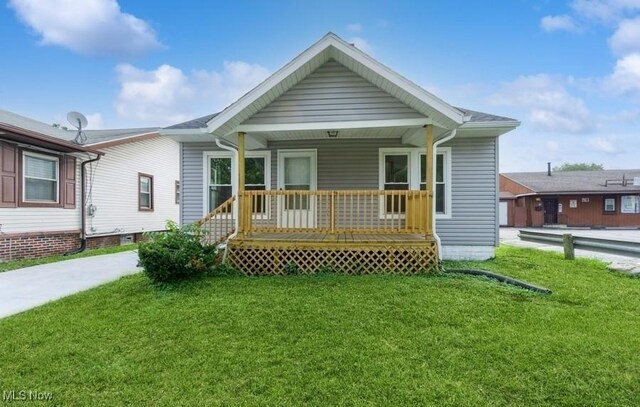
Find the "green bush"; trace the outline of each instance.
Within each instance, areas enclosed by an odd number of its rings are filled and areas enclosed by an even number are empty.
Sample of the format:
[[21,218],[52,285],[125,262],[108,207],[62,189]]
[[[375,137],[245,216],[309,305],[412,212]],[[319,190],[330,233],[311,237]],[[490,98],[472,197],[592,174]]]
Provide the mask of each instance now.
[[140,243],[138,251],[140,263],[146,275],[154,282],[169,282],[187,279],[211,270],[215,264],[217,251],[214,245],[203,246],[200,241],[200,231],[197,225],[188,225],[181,228],[174,221],[168,221],[166,232],[154,232],[145,234],[145,241]]

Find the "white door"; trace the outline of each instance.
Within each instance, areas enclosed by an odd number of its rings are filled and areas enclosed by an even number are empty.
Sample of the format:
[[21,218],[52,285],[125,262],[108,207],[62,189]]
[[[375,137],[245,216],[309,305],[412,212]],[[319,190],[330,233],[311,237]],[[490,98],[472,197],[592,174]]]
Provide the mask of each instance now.
[[[278,189],[289,191],[316,191],[316,150],[287,150],[278,152]],[[316,224],[316,199],[303,193],[282,197],[278,202],[278,226],[286,228],[313,228]]]
[[499,221],[500,226],[508,226],[508,202],[502,201],[500,202],[499,203]]

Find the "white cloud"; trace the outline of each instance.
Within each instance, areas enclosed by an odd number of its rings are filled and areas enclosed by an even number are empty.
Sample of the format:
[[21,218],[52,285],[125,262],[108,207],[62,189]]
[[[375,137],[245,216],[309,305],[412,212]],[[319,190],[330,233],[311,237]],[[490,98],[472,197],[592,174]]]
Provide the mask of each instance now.
[[527,112],[527,123],[539,130],[560,133],[585,133],[593,130],[593,119],[583,100],[570,94],[559,79],[545,74],[522,76],[514,81],[504,84],[500,90],[489,97],[488,102],[494,105],[514,106],[524,108]]
[[613,73],[605,82],[607,88],[617,93],[640,94],[640,53],[632,53],[618,60]]
[[359,23],[353,23],[347,25],[347,30],[351,32],[357,33],[362,31],[363,30],[363,26]]
[[349,39],[348,38],[347,42],[352,44],[357,48],[366,53],[370,55],[373,55],[373,48],[369,42],[365,39],[360,37],[353,37]]
[[97,130],[104,129],[106,128],[105,123],[101,114],[99,113],[90,113],[92,114],[87,114],[85,115],[87,119],[88,124],[86,128],[92,130]]
[[621,21],[613,35],[609,40],[609,44],[611,48],[616,55],[625,55],[631,52],[640,52],[640,16],[632,19],[626,19]]
[[580,31],[580,28],[572,17],[567,15],[562,15],[554,16],[550,15],[542,18],[540,25],[543,30],[548,32],[557,31],[565,31],[576,32]]
[[619,148],[615,145],[613,140],[602,137],[595,137],[588,140],[587,139],[586,146],[592,150],[598,153],[615,154],[619,152]]
[[546,153],[550,156],[555,157],[560,151],[561,150],[560,145],[557,141],[553,140],[547,140],[544,144],[544,149]]
[[640,10],[640,0],[574,0],[571,5],[574,12],[583,18],[603,23],[611,23],[621,18],[627,13]]
[[187,75],[180,69],[166,64],[149,71],[139,69],[127,64],[121,64],[116,69],[119,75],[120,89],[115,103],[116,111],[120,117],[134,120],[136,124],[164,126],[191,119],[197,116],[215,112],[224,108],[269,76],[269,71],[261,66],[240,61],[224,62],[224,68],[221,72],[200,70]]
[[85,0],[81,1],[69,0],[9,0],[9,6],[14,10],[21,21],[35,31],[41,38],[41,43],[45,45],[57,45],[84,54],[102,54],[124,56],[131,56],[162,47],[155,33],[148,23],[130,14],[123,12],[116,0]]
[[257,64],[252,64],[241,61],[225,61],[222,72],[199,70],[194,72],[192,81],[197,83],[201,90],[207,97],[211,96],[214,103],[219,109],[223,108],[232,103],[242,96],[269,76],[269,70]]

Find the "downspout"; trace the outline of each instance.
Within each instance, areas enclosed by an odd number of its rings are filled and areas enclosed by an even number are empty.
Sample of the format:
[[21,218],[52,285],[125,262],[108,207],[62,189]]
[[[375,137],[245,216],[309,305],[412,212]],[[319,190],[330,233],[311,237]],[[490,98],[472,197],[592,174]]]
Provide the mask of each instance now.
[[[432,151],[433,157],[432,164],[433,168],[432,169],[434,175],[436,172],[437,152],[437,147],[442,144],[454,138],[457,132],[457,129],[453,129],[449,135],[437,141],[433,145]],[[432,232],[437,244],[439,260],[442,261],[442,247],[441,240],[438,235],[436,231],[436,209],[435,204],[432,204]],[[436,177],[434,176],[432,178],[432,191],[436,192],[435,191],[436,187]]]
[[95,162],[99,160],[104,153],[99,153],[96,158],[81,162],[81,200],[82,198],[81,207],[81,244],[79,248],[68,252],[64,253],[64,257],[65,256],[71,255],[83,252],[86,248],[87,241],[86,238],[87,237],[86,230],[86,204],[85,206],[86,199],[85,195],[86,193],[85,188],[86,190],[86,165]]
[[[225,248],[222,260],[223,265],[226,261],[227,251],[226,249],[228,241],[236,237],[238,230],[239,225],[238,220],[238,216],[234,216],[234,231],[228,236],[226,240],[223,244]],[[219,137],[217,135],[215,138],[215,142],[218,147],[224,150],[230,151],[234,154],[234,158],[237,164],[238,160],[238,150],[232,146],[223,144]],[[238,215],[237,199],[233,208]],[[233,179],[232,180],[232,190],[234,186]]]

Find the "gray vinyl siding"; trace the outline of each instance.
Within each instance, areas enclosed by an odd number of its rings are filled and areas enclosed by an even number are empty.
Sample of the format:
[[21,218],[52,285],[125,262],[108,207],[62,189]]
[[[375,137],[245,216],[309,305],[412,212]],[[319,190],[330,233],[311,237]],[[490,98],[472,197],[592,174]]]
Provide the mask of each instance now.
[[[452,211],[452,219],[437,219],[437,231],[444,245],[467,246],[493,246],[497,244],[496,234],[497,176],[496,167],[497,152],[496,138],[464,138],[442,145],[451,147]],[[272,141],[268,144],[271,155],[271,188],[277,189],[277,178],[278,150],[300,149],[317,149],[317,185],[320,190],[379,189],[379,149],[387,147],[403,147],[399,139],[343,139],[327,140]],[[184,143],[182,150],[182,212],[181,219],[183,223],[195,222],[203,216],[203,152],[220,150],[214,143]]]
[[423,118],[424,116],[402,102],[334,60],[329,60],[314,72],[243,123],[246,124],[274,124],[343,121],[397,119],[408,118]]
[[497,210],[496,206],[498,196],[496,182],[498,175],[496,171],[496,163],[497,157],[496,150],[497,139],[490,137],[486,138],[466,138],[454,139],[449,143],[442,145],[451,147],[452,159],[452,219],[437,219],[437,232],[442,241],[443,245],[470,246],[494,246],[498,243],[496,238]]

